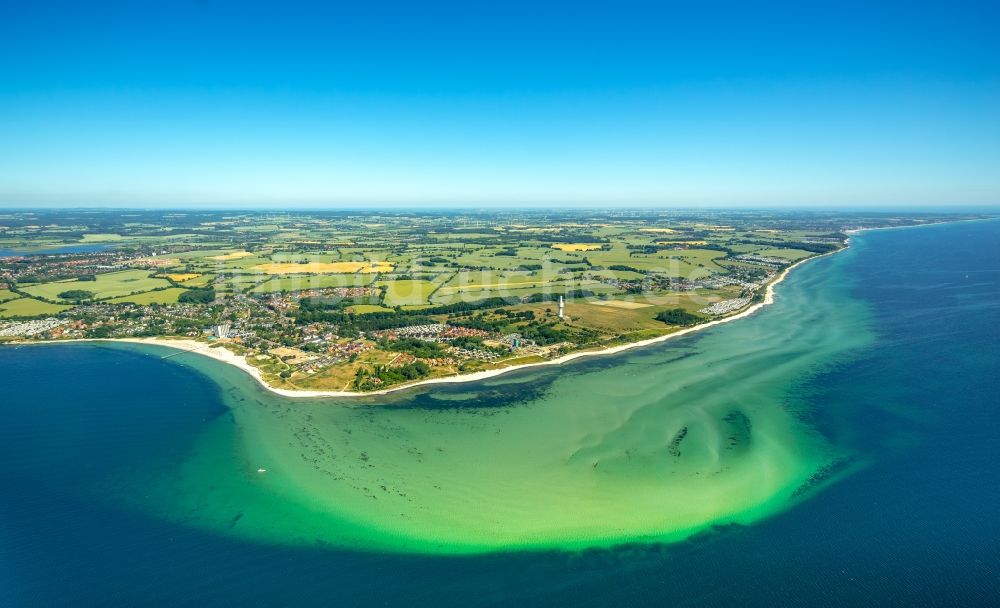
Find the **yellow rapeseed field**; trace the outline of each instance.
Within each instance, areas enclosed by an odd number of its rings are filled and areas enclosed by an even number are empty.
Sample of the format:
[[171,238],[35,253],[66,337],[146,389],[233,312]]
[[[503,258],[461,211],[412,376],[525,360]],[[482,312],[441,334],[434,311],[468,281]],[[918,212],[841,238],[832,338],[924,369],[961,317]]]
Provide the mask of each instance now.
[[234,252],[222,255],[213,256],[208,259],[220,261],[228,261],[248,257],[253,255],[252,253],[244,251],[240,251],[238,252]]
[[601,244],[585,243],[557,243],[552,245],[552,248],[568,252],[600,250],[602,246]]

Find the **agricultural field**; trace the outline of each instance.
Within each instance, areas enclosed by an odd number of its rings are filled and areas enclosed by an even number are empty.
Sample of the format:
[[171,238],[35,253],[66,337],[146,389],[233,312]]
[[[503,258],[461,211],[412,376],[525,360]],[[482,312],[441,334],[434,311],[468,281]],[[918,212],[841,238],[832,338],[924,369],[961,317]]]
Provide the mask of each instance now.
[[172,304],[177,303],[181,294],[187,291],[185,288],[172,288],[146,292],[134,295],[120,297],[109,300],[109,303],[131,303],[143,305],[154,304]]
[[391,264],[383,262],[337,262],[271,263],[254,266],[250,269],[272,275],[299,274],[361,274],[385,272],[390,272],[394,269]]
[[25,317],[32,317],[55,314],[73,308],[67,305],[52,304],[29,298],[19,298],[0,303],[0,318]]
[[352,305],[347,308],[350,312],[357,314],[364,314],[378,312],[392,312],[394,309],[384,306],[369,304],[360,304],[358,305]]
[[207,258],[216,261],[227,261],[236,260],[244,258],[253,256],[253,254],[249,252],[243,251],[237,251],[233,252],[215,255],[214,255]]
[[365,286],[373,283],[379,275],[372,274],[352,274],[335,273],[331,274],[295,275],[270,278],[264,277],[264,281],[252,289],[251,293],[259,294],[278,293],[286,293],[316,289]]
[[204,274],[200,275],[196,275],[192,278],[186,279],[180,282],[185,288],[191,288],[204,287],[211,284],[215,280],[215,275],[209,274]]
[[398,306],[428,304],[430,295],[439,286],[433,282],[425,280],[392,280],[379,284],[386,288],[384,299],[385,305],[390,307]]
[[812,254],[808,251],[801,250],[792,248],[793,249],[785,248],[780,249],[772,248],[765,248],[752,252],[758,255],[772,257],[777,257],[789,260],[790,261],[797,261],[811,256]]
[[557,243],[550,246],[553,248],[562,251],[570,252],[587,251],[600,250],[603,246],[598,243]]
[[202,275],[195,273],[167,273],[162,275],[156,275],[156,278],[165,278],[178,283],[192,280],[201,277]]
[[73,280],[44,283],[24,288],[25,292],[29,295],[51,301],[67,302],[58,294],[72,290],[81,290],[93,293],[93,299],[105,299],[146,292],[156,289],[170,287],[170,283],[164,279],[152,278],[149,271],[141,270],[129,270],[95,275],[95,280],[89,281]]

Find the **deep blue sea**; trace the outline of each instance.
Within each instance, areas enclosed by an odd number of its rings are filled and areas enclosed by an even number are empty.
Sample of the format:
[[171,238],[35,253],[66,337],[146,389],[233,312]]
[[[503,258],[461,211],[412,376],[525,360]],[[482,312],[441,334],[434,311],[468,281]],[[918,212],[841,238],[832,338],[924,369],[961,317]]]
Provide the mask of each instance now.
[[207,421],[229,414],[212,379],[193,370],[133,351],[76,345],[0,349],[0,606],[276,605],[527,606],[987,606],[1000,601],[1000,221],[869,232],[853,240],[848,264],[806,266],[796,272],[835,272],[869,308],[876,337],[872,346],[807,381],[811,423],[838,445],[851,447],[867,465],[793,508],[752,526],[728,526],[670,546],[639,545],[603,550],[446,557],[372,554],[254,543],[139,514],[102,499],[108,471],[143,471],[184,458]]

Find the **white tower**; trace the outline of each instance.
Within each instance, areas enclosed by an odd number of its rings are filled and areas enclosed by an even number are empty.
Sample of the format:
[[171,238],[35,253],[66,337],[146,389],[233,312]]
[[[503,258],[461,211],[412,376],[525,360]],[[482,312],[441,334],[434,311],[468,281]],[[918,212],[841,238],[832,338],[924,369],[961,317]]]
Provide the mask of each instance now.
[[561,319],[565,318],[564,317],[564,301],[563,296],[559,295],[558,308],[558,317]]

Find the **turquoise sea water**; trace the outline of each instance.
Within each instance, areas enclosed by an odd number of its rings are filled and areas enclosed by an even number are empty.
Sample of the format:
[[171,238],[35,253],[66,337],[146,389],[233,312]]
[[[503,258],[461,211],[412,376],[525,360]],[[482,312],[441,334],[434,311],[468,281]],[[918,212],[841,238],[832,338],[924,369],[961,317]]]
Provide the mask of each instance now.
[[[984,605],[999,592],[1000,500],[996,425],[1000,364],[1000,222],[981,222],[864,234],[848,252],[811,262],[781,285],[777,302],[754,317],[636,352],[400,396],[363,406],[279,399],[263,393],[235,370],[190,355],[163,361],[155,349],[70,345],[0,349],[3,425],[0,429],[0,602],[12,605],[117,605],[199,603],[472,605],[477,604],[592,605],[969,604]],[[498,545],[529,550],[494,552]]]

